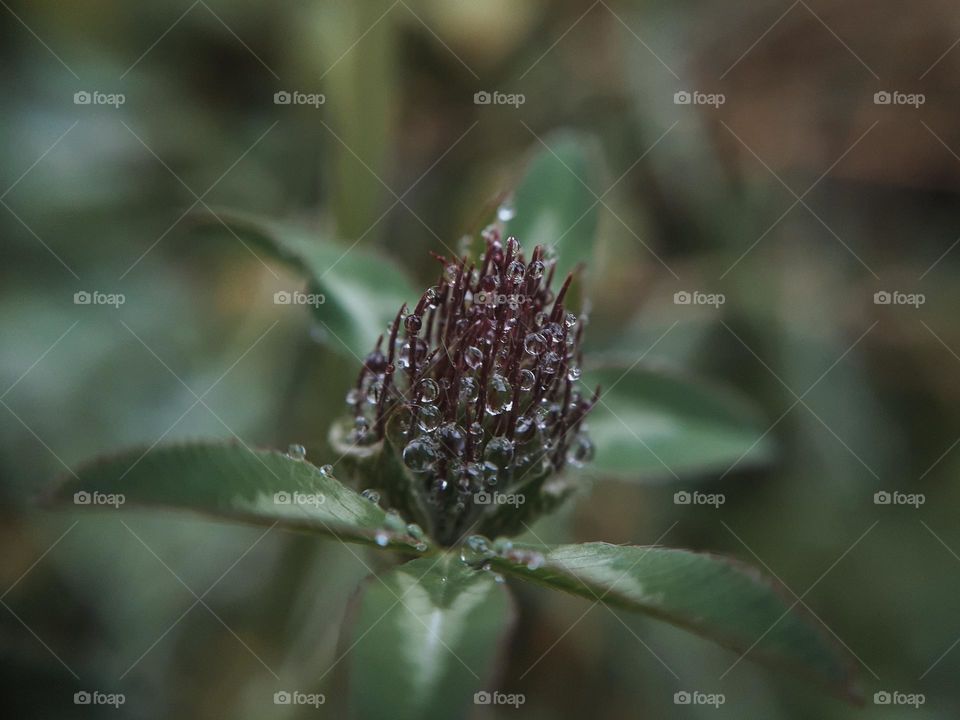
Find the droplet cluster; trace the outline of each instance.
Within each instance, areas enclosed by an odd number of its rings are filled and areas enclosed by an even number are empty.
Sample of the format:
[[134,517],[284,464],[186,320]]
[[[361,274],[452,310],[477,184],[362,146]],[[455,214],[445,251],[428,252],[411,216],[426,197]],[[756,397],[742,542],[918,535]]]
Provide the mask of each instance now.
[[566,309],[565,302],[573,276],[569,274],[555,294],[551,288],[557,263],[540,245],[527,260],[513,236],[502,240],[496,224],[482,232],[486,250],[476,262],[435,256],[442,265],[436,285],[428,289],[413,308],[403,307],[367,356],[347,399],[352,421],[347,440],[356,445],[372,445],[389,436],[435,518],[440,535],[452,537],[467,530],[465,523],[483,510],[474,506],[477,493],[511,492],[525,485],[525,480],[544,477],[571,465],[579,466],[591,459],[593,450],[583,420],[597,400],[597,393],[580,393],[581,340],[586,319]]

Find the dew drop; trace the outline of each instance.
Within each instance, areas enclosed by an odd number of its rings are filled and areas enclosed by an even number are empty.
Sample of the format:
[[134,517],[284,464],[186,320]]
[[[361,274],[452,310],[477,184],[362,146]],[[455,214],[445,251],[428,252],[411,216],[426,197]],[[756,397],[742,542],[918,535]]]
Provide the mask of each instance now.
[[566,458],[567,463],[575,467],[581,467],[585,464],[593,459],[595,452],[595,448],[592,442],[585,432],[579,432],[571,444],[567,451]]
[[407,332],[415,336],[420,330],[422,326],[422,317],[414,314],[411,314],[406,317],[404,321],[404,326]]
[[497,210],[497,218],[502,222],[508,222],[514,218],[516,213],[512,202],[508,201],[500,205]]
[[539,280],[543,275],[546,267],[542,261],[537,260],[531,263],[527,271],[529,276],[535,280]]
[[463,562],[470,564],[481,564],[485,561],[495,556],[489,540],[485,537],[480,535],[470,535],[462,544],[460,550],[460,557]]
[[535,373],[528,369],[522,369],[519,374],[519,383],[521,391],[530,391],[534,386],[536,379]]
[[539,333],[529,333],[524,340],[524,348],[527,353],[534,356],[537,356],[543,353],[547,347],[547,343],[545,337]]
[[289,444],[287,451],[287,456],[294,460],[301,461],[306,458],[306,450],[304,446],[299,444]]
[[385,521],[387,528],[392,531],[401,533],[406,530],[406,524],[399,514],[396,510],[391,509],[387,511]]
[[514,455],[514,444],[510,439],[500,436],[492,439],[488,442],[484,451],[484,460],[491,464],[496,469],[502,469],[508,467],[513,459]]
[[380,500],[380,493],[370,488],[363,490],[361,494],[363,498],[375,504],[378,504]]
[[325,464],[319,468],[321,474],[328,478],[333,477],[334,470],[333,466],[329,464]]
[[582,373],[581,369],[577,366],[572,366],[568,368],[567,377],[571,382],[575,382],[580,379]]
[[438,456],[437,449],[433,441],[427,438],[417,438],[408,443],[404,449],[402,455],[404,463],[412,472],[419,473],[427,472],[432,469],[437,460]]
[[472,403],[476,401],[479,393],[479,388],[478,384],[474,378],[470,376],[464,376],[460,382],[459,396],[461,401],[468,403]]
[[433,379],[425,378],[418,382],[416,386],[417,390],[417,395],[420,401],[427,403],[432,403],[438,398],[440,390],[438,385]]
[[507,278],[515,285],[518,285],[523,282],[526,270],[524,264],[518,261],[512,261],[508,267],[506,273]]
[[423,432],[430,433],[436,430],[440,423],[441,419],[441,414],[438,408],[432,404],[424,404],[419,406],[417,414],[417,425]]
[[483,353],[477,346],[470,346],[465,349],[463,357],[465,365],[471,369],[475,369],[479,367],[483,360]]
[[386,547],[389,541],[389,536],[386,532],[382,530],[378,530],[375,534],[374,539],[376,544],[381,547]]
[[573,328],[577,323],[577,318],[575,314],[571,312],[567,312],[564,318],[564,323],[567,328]]
[[496,374],[490,379],[489,390],[487,396],[486,412],[491,415],[498,415],[504,412],[510,411],[512,407],[512,388],[509,382],[502,375]]
[[436,438],[442,448],[449,454],[456,457],[460,456],[463,452],[466,440],[466,435],[462,428],[454,422],[449,422],[441,426],[437,429]]

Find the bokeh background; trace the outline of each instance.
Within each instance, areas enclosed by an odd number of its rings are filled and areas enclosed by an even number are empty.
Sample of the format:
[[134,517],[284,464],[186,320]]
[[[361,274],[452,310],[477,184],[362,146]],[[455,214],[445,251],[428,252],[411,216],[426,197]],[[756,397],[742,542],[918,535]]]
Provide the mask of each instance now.
[[[762,408],[778,453],[770,465],[684,479],[684,486],[726,493],[722,508],[678,506],[662,477],[593,485],[577,505],[537,529],[545,540],[662,543],[734,554],[777,575],[855,656],[867,704],[859,710],[787,675],[763,669],[664,624],[599,607],[533,587],[516,588],[520,617],[498,686],[527,696],[524,708],[478,709],[476,717],[767,717],[957,717],[960,662],[960,527],[957,523],[960,348],[958,235],[960,17],[950,2],[710,2],[383,0],[356,2],[6,2],[1,3],[0,322],[0,496],[3,502],[0,629],[5,704],[15,717],[254,718],[290,716],[271,696],[284,685],[325,692],[328,706],[305,715],[341,717],[345,678],[335,664],[342,614],[365,569],[340,544],[175,516],[48,513],[31,506],[36,493],[83,459],[124,445],[235,433],[254,446],[304,444],[315,463],[327,462],[326,432],[357,363],[312,329],[307,313],[270,303],[270,294],[298,282],[236,239],[200,239],[191,224],[207,208],[237,208],[310,223],[319,235],[382,249],[426,284],[436,268],[428,253],[456,240],[518,175],[528,154],[556,129],[577,129],[598,144],[606,163],[597,260],[590,269],[594,351],[636,359],[672,327],[646,358],[736,387]],[[74,691],[94,688],[127,696],[120,710],[74,706]],[[722,708],[676,706],[673,692],[692,689],[726,695]],[[726,296],[721,308],[675,305],[673,293],[692,289]],[[121,307],[74,305],[74,292],[97,290],[126,296]],[[920,709],[874,705],[874,692],[923,693]],[[879,490],[924,493],[921,507],[875,505]],[[274,92],[324,93],[320,107],[274,104]],[[123,93],[122,106],[74,104],[75,92]],[[877,291],[923,294],[922,306],[875,304]],[[518,106],[474,104],[477,91],[524,94]],[[724,94],[720,106],[676,104],[682,90]],[[918,106],[875,103],[881,91],[924,95]]]

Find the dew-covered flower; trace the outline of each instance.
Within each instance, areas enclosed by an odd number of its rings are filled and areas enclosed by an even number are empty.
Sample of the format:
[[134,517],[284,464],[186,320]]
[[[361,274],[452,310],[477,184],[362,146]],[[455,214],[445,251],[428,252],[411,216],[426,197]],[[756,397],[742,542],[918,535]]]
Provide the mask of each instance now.
[[574,489],[559,471],[590,461],[593,451],[584,420],[598,398],[598,390],[586,396],[579,389],[582,334],[586,319],[566,308],[573,275],[568,275],[554,294],[555,261],[538,245],[528,259],[513,236],[502,242],[495,226],[483,232],[484,250],[479,260],[436,258],[443,264],[437,284],[427,290],[413,308],[403,307],[365,359],[347,399],[351,417],[332,432],[333,443],[355,463],[363,463],[367,485],[374,484],[390,504],[424,525],[435,539],[448,545],[472,533],[503,534],[523,530],[523,524],[562,501]]

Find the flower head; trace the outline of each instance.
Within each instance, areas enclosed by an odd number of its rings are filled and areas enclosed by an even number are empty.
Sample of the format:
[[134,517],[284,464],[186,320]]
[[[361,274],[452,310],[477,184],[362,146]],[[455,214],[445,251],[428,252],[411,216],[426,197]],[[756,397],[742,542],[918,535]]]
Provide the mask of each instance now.
[[347,400],[353,419],[343,440],[358,448],[389,446],[396,461],[392,478],[376,482],[393,506],[403,508],[428,526],[435,539],[450,544],[468,532],[512,532],[521,529],[523,522],[557,504],[573,490],[568,484],[551,482],[567,465],[579,466],[591,458],[593,449],[583,422],[599,395],[585,396],[577,389],[581,362],[580,346],[585,319],[566,309],[566,301],[574,275],[568,275],[555,295],[551,288],[557,264],[539,245],[527,260],[513,236],[502,242],[495,227],[484,231],[485,250],[478,262],[437,257],[443,266],[437,285],[427,290],[409,313],[405,305],[365,360]]

